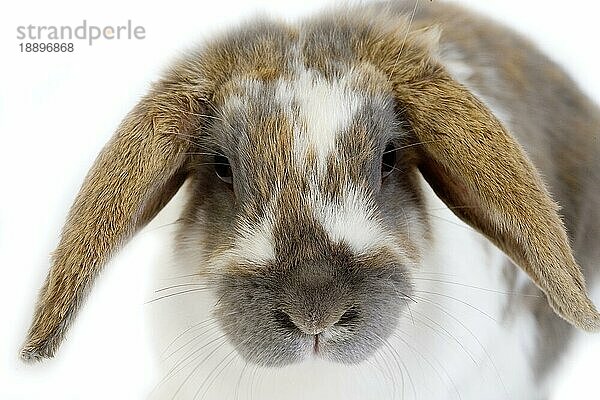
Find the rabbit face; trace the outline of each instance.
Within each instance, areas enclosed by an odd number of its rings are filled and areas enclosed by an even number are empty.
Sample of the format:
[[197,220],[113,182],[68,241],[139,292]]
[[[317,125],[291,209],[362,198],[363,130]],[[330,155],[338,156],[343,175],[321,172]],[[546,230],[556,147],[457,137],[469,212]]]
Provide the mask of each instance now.
[[[209,243],[193,243],[190,254],[200,245],[208,256],[197,266],[218,278],[213,279],[218,304],[215,313],[229,339],[247,360],[268,365],[284,365],[313,355],[345,363],[361,361],[377,349],[393,330],[400,315],[410,298],[411,286],[408,270],[418,259],[418,244],[425,238],[413,233],[426,231],[419,216],[419,190],[411,183],[416,175],[406,155],[396,148],[409,138],[396,121],[392,98],[383,91],[377,96],[364,97],[364,76],[349,71],[339,72],[343,78],[326,77],[314,71],[301,70],[292,76],[266,82],[253,79],[241,79],[230,85],[219,115],[211,124],[208,146],[216,153],[215,168],[208,168],[196,182],[204,194],[200,203],[192,199],[193,219],[184,230],[194,229],[192,236],[212,237]],[[223,163],[229,163],[228,177],[219,176]],[[392,203],[384,200],[391,196],[400,200]]]

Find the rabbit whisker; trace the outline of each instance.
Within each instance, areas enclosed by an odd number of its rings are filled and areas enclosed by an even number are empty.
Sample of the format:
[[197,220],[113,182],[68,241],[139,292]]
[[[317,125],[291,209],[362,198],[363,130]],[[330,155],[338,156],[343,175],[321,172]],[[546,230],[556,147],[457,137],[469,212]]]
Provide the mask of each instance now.
[[472,352],[467,349],[465,345],[458,340],[455,336],[440,324],[425,314],[415,310],[415,313],[428,321],[435,326],[433,326],[426,322],[420,319],[417,319],[418,322],[430,329],[435,333],[443,337],[443,336],[435,327],[439,328],[443,333],[461,348],[470,359],[476,367],[480,367],[479,363],[476,360]]
[[175,337],[171,342],[161,353],[161,357],[163,357],[166,352],[182,337],[189,332],[195,330],[195,329],[205,325],[212,325],[215,321],[216,323],[216,319],[210,317],[206,319],[204,319],[204,320],[194,324]]
[[[204,343],[198,348],[186,354],[182,355],[182,358],[177,361],[171,368],[167,374],[164,378],[166,380],[177,375],[178,373],[182,371],[196,360],[203,354],[202,351],[207,348],[211,345],[215,343],[220,343],[220,347],[226,343],[225,334],[221,334],[211,338],[208,342]],[[211,334],[218,331],[215,326],[211,331]],[[197,336],[200,338],[202,336]]]
[[477,232],[476,230],[465,224],[462,224],[455,222],[443,217],[429,213],[424,213],[430,217],[435,218],[439,220],[447,223],[461,228],[467,230],[471,232]]
[[[182,382],[178,388],[173,395],[172,399],[175,399],[179,393],[190,379],[195,375],[198,370],[203,364],[206,361],[222,347],[227,342],[224,340],[215,346],[206,356],[201,359],[186,377]],[[196,361],[201,356],[199,355],[191,360],[186,366]],[[225,335],[221,335],[223,336],[216,338],[218,339],[223,337]]]
[[442,139],[437,139],[435,140],[420,141],[413,143],[412,143],[398,147],[388,150],[383,152],[383,154],[386,154],[397,151],[412,147],[426,144],[431,143],[443,141]]
[[411,279],[417,280],[434,282],[459,286],[483,291],[493,293],[505,295],[509,296],[524,297],[541,298],[541,295],[535,295],[517,292],[509,292],[501,291],[493,289],[484,288],[472,285],[438,279],[425,278],[416,276]]
[[420,298],[420,301],[422,301],[432,305],[449,317],[462,327],[477,343],[487,359],[490,363],[494,370],[504,391],[507,398],[509,397],[507,388],[496,365],[488,351],[479,338],[468,326],[438,303],[430,299]]
[[[432,370],[434,371],[438,378],[441,383],[446,383],[440,372],[426,356],[425,358],[425,354],[420,351],[406,340],[400,336],[400,333],[406,333],[401,331],[397,331],[392,335],[400,340],[416,354],[427,363]],[[430,355],[437,363],[442,370],[449,381],[459,400],[461,398],[460,392],[459,392],[455,382],[451,376],[436,357],[434,355]]]
[[244,365],[242,368],[234,390],[234,400],[239,400],[240,390],[243,377],[247,369],[249,364],[247,361],[243,360],[244,361]]
[[374,337],[382,344],[383,348],[388,350],[392,357],[401,375],[402,385],[402,396],[404,399],[405,386],[403,370],[405,370],[407,374],[408,379],[413,392],[414,397],[416,400],[416,388],[413,381],[409,370],[407,366],[398,352],[395,347],[390,344],[388,339],[383,339],[378,335],[374,334]]
[[159,289],[154,291],[154,293],[159,293],[167,290],[176,288],[181,287],[197,287],[208,288],[211,286],[208,286],[204,283],[185,283],[183,284],[179,284],[173,285]]
[[198,327],[196,328],[202,331],[196,332],[196,336],[189,340],[167,355],[165,359],[169,359],[174,355],[182,350],[190,344],[203,337],[202,335],[204,335],[212,331],[218,330],[218,326],[216,326],[216,320],[206,325],[207,326]]
[[139,233],[142,235],[145,235],[156,231],[157,230],[161,229],[174,225],[180,224],[182,221],[182,219],[176,219],[178,220],[168,223],[155,227],[148,229],[143,232]]
[[[197,398],[205,384],[207,385],[205,390],[200,398],[200,400],[204,399],[210,388],[214,382],[218,377],[236,358],[235,349],[229,352],[211,371],[205,378],[193,396],[193,400]],[[223,364],[226,360],[230,360],[224,364]],[[223,365],[220,370],[218,368]],[[209,382],[212,375],[213,377]]]
[[198,288],[185,290],[174,293],[172,293],[155,298],[148,301],[144,304],[150,304],[158,301],[161,300],[175,296],[186,294],[204,292],[212,288],[208,287],[201,287],[203,288]]
[[[156,385],[155,385],[150,394],[149,397],[152,397],[152,394],[156,392],[162,385],[172,378],[183,369],[176,370],[183,362],[193,355],[219,340],[222,339],[225,344],[224,336],[226,335],[223,334],[211,340],[192,352],[186,357],[176,363]],[[187,364],[182,367],[185,368]],[[175,394],[173,398],[177,395]]]
[[199,273],[194,273],[192,274],[188,274],[171,277],[165,278],[163,279],[170,280],[179,279],[183,278],[194,277],[199,277],[203,275]]
[[415,4],[413,8],[409,22],[401,46],[396,58],[392,69],[388,77],[388,82],[390,82],[393,75],[396,71],[396,68],[399,60],[402,53],[408,37],[416,12],[419,2],[419,0],[415,0]]
[[417,290],[413,291],[416,293],[422,293],[427,294],[444,297],[455,301],[465,305],[466,306],[480,313],[496,323],[496,325],[500,323],[492,316],[484,311],[473,305],[465,301],[452,296],[446,294],[429,291]]
[[183,155],[200,155],[213,156],[217,156],[222,155],[215,152],[186,152],[188,153],[183,153]]

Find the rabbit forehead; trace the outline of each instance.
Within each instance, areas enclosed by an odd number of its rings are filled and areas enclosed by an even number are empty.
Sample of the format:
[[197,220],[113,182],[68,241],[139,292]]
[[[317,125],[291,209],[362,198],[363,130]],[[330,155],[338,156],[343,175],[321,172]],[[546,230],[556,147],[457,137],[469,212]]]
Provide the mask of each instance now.
[[335,153],[336,142],[351,129],[351,125],[358,112],[363,106],[365,102],[365,98],[359,91],[352,87],[354,75],[348,74],[336,79],[326,79],[316,71],[299,68],[297,74],[291,79],[279,79],[275,86],[275,98],[293,128],[293,160],[300,166],[304,166],[308,158],[314,158],[321,172],[326,167],[327,159]]
[[231,80],[221,89],[221,101],[215,107],[219,114],[212,133],[215,142],[234,159],[246,157],[256,162],[245,166],[281,162],[281,169],[309,170],[321,177],[333,169],[333,164],[343,161],[348,168],[364,164],[366,158],[375,156],[384,144],[396,137],[399,131],[394,111],[394,100],[384,85],[376,91],[368,71],[356,66],[348,66],[329,76],[318,70],[305,67],[299,63],[293,73],[271,80],[259,79],[251,75],[244,75]]

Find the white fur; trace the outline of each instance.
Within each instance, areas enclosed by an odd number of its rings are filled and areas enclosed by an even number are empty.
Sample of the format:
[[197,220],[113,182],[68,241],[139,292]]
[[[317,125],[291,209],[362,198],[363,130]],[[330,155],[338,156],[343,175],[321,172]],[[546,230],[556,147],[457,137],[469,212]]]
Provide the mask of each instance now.
[[475,72],[475,71],[471,65],[464,61],[464,57],[462,53],[450,45],[445,45],[440,49],[439,53],[446,68],[453,78],[460,82],[465,82],[472,78]]
[[264,218],[258,226],[250,226],[245,224],[238,228],[238,234],[233,251],[237,260],[244,260],[258,264],[263,264],[274,259],[275,257],[274,243],[272,231],[272,224],[269,218]]
[[518,292],[509,293],[503,274],[507,259],[504,254],[454,215],[435,195],[425,182],[421,180],[427,200],[427,213],[431,216],[433,244],[424,251],[425,259],[418,271],[414,273],[416,303],[410,306],[414,319],[400,329],[416,350],[423,352],[433,366],[413,356],[407,362],[409,369],[418,370],[420,364],[427,371],[424,379],[417,373],[418,386],[429,389],[429,394],[420,398],[441,399],[459,399],[467,400],[476,399],[534,399],[531,387],[530,357],[534,350],[535,329],[534,320],[529,313],[516,311],[507,318],[504,314],[506,303],[514,296],[521,296]]
[[317,158],[321,173],[325,168],[327,159],[329,155],[334,153],[336,138],[349,126],[362,103],[362,99],[350,88],[351,76],[334,81],[328,81],[316,72],[299,67],[293,80],[279,80],[276,90],[276,96],[294,127],[294,158],[299,167],[304,167],[304,161],[309,150],[315,151]]
[[362,254],[379,247],[388,244],[391,240],[374,213],[374,204],[362,192],[352,185],[348,184],[340,201],[323,203],[319,198],[315,203],[314,210],[316,219],[320,222],[332,241],[346,244],[357,254]]

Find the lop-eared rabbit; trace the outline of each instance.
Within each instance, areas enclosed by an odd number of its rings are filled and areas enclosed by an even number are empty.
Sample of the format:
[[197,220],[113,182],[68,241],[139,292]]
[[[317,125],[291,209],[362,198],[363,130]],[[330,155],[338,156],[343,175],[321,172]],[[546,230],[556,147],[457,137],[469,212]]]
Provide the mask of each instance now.
[[165,398],[356,399],[543,399],[548,395],[545,384],[575,330],[599,331],[600,317],[586,293],[586,279],[592,283],[600,258],[600,113],[569,76],[527,41],[498,24],[452,5],[435,2],[390,2],[330,11],[291,24],[263,18],[227,32],[177,60],[126,117],[91,169],[68,216],[22,352],[23,359],[37,360],[53,356],[98,273],[114,253],[161,210],[185,182],[187,200],[175,234],[175,262],[191,273],[180,289],[205,293],[210,301],[189,300],[207,319],[190,327],[193,338],[182,346],[169,376],[188,367],[185,377]]

